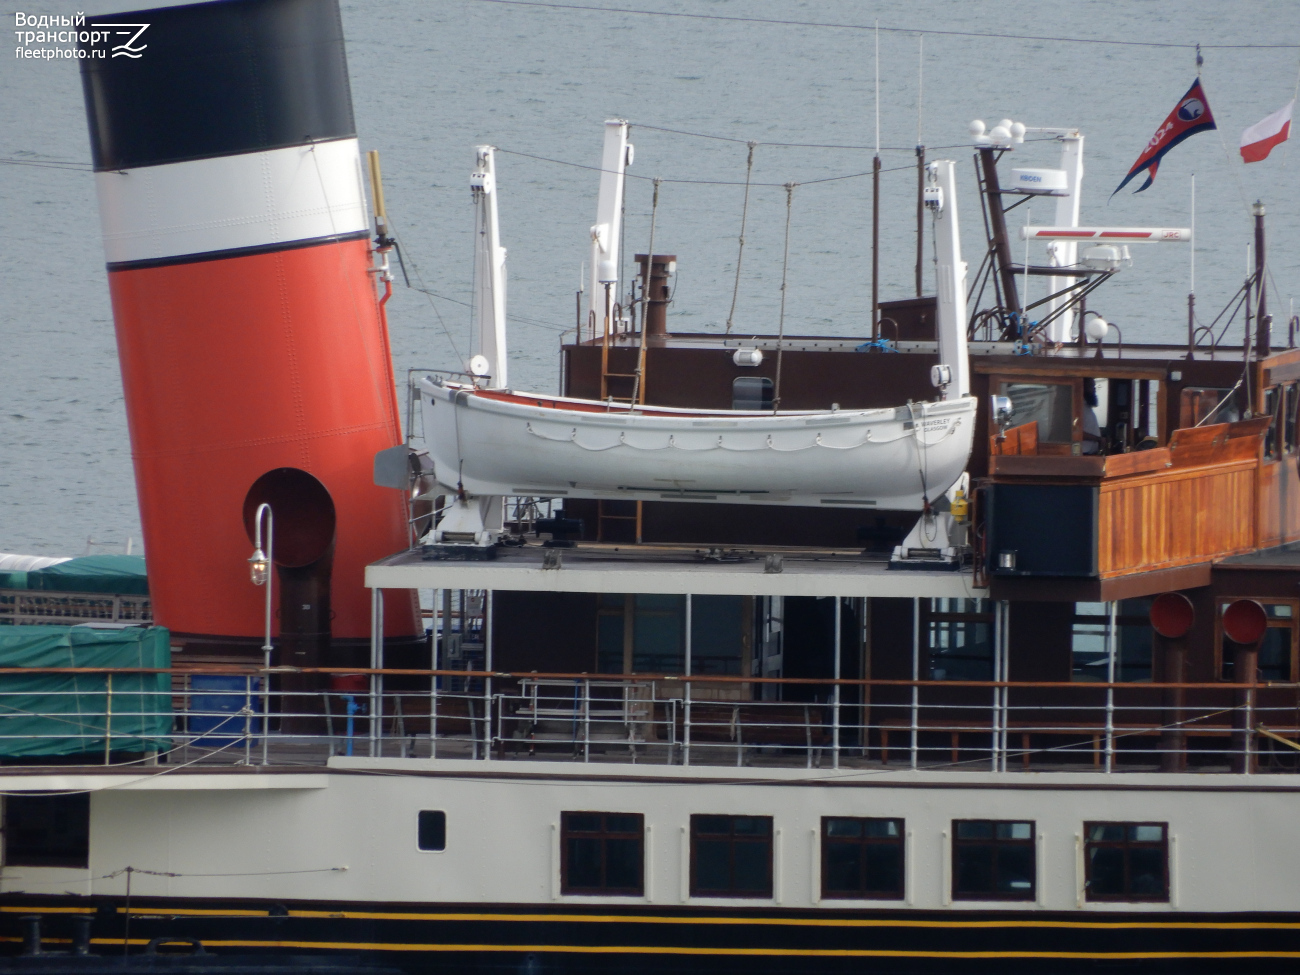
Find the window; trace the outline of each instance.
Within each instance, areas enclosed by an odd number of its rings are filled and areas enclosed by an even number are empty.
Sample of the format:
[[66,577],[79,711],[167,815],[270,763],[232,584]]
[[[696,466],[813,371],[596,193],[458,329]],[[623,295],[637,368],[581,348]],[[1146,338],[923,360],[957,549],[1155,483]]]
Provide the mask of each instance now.
[[772,894],[772,819],[767,817],[712,815],[692,815],[691,820],[691,895],[698,897],[741,897],[770,898]]
[[927,616],[923,623],[927,634],[929,655],[929,676],[931,680],[991,680],[993,673],[993,618],[986,601],[977,599],[944,599],[929,599]]
[[[1115,628],[1115,679],[1119,682],[1138,682],[1152,680],[1152,632],[1149,620],[1150,598],[1119,601],[1116,607]],[[1078,681],[1106,682],[1109,671],[1109,663],[1106,636],[1109,620],[1109,603],[1076,603],[1072,623],[1072,679]]]
[[1264,393],[1263,414],[1273,419],[1266,431],[1264,450],[1265,457],[1270,460],[1276,460],[1280,457],[1279,446],[1279,430],[1280,422],[1279,417],[1282,388],[1277,386],[1266,389]]
[[744,376],[733,379],[733,410],[761,411],[772,409],[774,390],[772,378],[752,376]]
[[740,675],[745,657],[747,610],[752,604],[743,596],[709,595],[693,595],[692,599],[691,636],[692,673],[701,675],[710,674]]
[[13,796],[3,798],[4,865],[83,868],[88,866],[89,842],[89,794]]
[[644,891],[643,871],[644,861],[644,817],[640,814],[589,812],[563,812],[561,829],[561,893],[566,894],[621,896],[642,896]]
[[1040,443],[1068,443],[1072,441],[1074,385],[1062,383],[1039,383],[1005,382],[1001,384],[1001,394],[1010,398],[1013,406],[1012,424],[1017,426],[1031,422],[1037,422],[1037,435]]
[[974,820],[954,821],[953,848],[952,894],[954,899],[975,900],[999,899],[1012,900],[1034,900],[1036,885],[1035,828],[1032,822]]
[[1168,901],[1168,868],[1167,825],[1162,823],[1085,823],[1086,896],[1089,901]]
[[684,668],[685,628],[685,597],[680,595],[629,594],[606,594],[601,596],[598,608],[597,670],[601,673],[658,673],[681,674]]
[[1219,423],[1235,422],[1241,419],[1240,394],[1234,395],[1232,388],[1184,387],[1180,394],[1179,428],[1191,428],[1206,422]]
[[904,821],[900,819],[824,817],[822,821],[822,897],[829,898],[900,899],[904,896]]
[[[1267,627],[1258,648],[1257,665],[1259,680],[1289,682],[1295,679],[1297,668],[1297,614],[1300,604],[1295,601],[1261,602],[1267,616]],[[1234,681],[1235,646],[1223,635],[1220,621],[1217,634],[1221,679]],[[1221,621],[1223,611],[1235,599],[1226,597],[1220,600],[1219,615]]]
[[[629,594],[602,594],[599,598],[597,613],[597,672],[607,674],[638,673],[684,673],[686,637],[686,597],[679,595]],[[692,673],[741,675],[745,661],[751,599],[739,596],[697,595],[692,597]]]
[[417,846],[420,851],[445,851],[446,839],[446,812],[440,811],[421,810],[418,814],[417,833]]
[[1299,386],[1293,383],[1286,386],[1283,407],[1283,421],[1284,447],[1287,454],[1295,453],[1297,446],[1297,411]]

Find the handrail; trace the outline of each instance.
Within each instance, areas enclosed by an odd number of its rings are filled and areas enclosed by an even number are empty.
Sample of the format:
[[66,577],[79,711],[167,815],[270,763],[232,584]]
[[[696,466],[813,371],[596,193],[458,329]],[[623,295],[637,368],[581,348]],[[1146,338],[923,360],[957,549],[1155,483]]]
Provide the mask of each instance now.
[[0,667],[0,675],[74,674],[271,675],[299,674],[452,677],[488,679],[547,680],[649,683],[657,682],[851,686],[1046,689],[1180,689],[1191,690],[1300,689],[1300,682],[1262,681],[1241,684],[1227,681],[1191,682],[1014,681],[996,681],[853,678],[797,678],[721,675],[646,673],[619,674],[611,673],[348,667],[245,667],[233,664],[206,664],[199,666],[160,668],[104,667]]

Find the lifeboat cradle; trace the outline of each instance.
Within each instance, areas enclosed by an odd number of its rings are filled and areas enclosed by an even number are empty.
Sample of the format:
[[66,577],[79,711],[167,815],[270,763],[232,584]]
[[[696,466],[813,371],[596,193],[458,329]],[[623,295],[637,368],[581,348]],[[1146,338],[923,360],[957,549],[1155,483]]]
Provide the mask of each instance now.
[[[970,396],[966,336],[966,264],[961,260],[953,161],[930,163],[926,204],[934,218],[937,258],[939,363],[931,371],[938,398],[884,409],[796,411],[703,411],[523,393],[505,388],[505,251],[499,244],[494,156],[491,147],[479,147],[471,184],[486,232],[479,235],[476,334],[482,352],[467,363],[468,384],[426,374],[418,383],[425,441],[447,506],[443,517],[420,542],[425,558],[491,558],[501,529],[501,498],[509,496],[841,507],[921,512],[919,523],[894,556],[897,562],[917,555],[928,566],[954,559],[956,549],[944,496],[961,490],[974,437],[976,400]],[[611,173],[621,181],[627,123],[607,121],[604,168],[592,256],[602,267],[616,267],[618,186],[604,184]]]

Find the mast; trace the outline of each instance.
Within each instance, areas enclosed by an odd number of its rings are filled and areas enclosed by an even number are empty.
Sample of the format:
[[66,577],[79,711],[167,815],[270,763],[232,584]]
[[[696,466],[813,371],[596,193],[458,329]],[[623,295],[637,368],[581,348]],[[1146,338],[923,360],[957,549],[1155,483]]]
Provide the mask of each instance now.
[[477,146],[476,151],[476,167],[471,176],[471,191],[479,211],[478,230],[475,246],[475,343],[487,362],[487,387],[492,388],[508,387],[505,313],[506,303],[506,249],[500,246],[500,240],[493,146]]
[[1006,227],[1005,217],[996,164],[1001,148],[981,146],[979,152],[984,180],[984,191],[987,199],[990,228],[993,238],[993,244],[1003,291],[1003,298],[1008,310],[1019,318],[1021,311],[1018,289]]
[[1271,343],[1271,318],[1267,312],[1266,286],[1265,205],[1258,199],[1252,207],[1254,219],[1255,260],[1254,283],[1256,294],[1256,335],[1255,342],[1257,358],[1266,358],[1269,354]]
[[955,163],[950,160],[939,160],[928,165],[925,204],[934,214],[934,234],[937,264],[937,328],[939,365],[935,367],[936,385],[942,387],[944,399],[954,399],[969,395],[970,387],[967,351],[967,264],[962,259],[957,204]]
[[620,119],[605,120],[596,223],[591,228],[590,286],[588,291],[589,317],[596,327],[596,334],[612,332],[615,323],[605,321],[612,315],[613,305],[619,293],[619,247],[625,170],[631,150],[627,140],[628,122]]
[[[1079,227],[1081,196],[1081,182],[1084,174],[1083,161],[1084,137],[1075,129],[1030,129],[1026,131],[1042,131],[1056,134],[1061,143],[1061,169],[1066,173],[1067,195],[1056,198],[1055,225],[1059,227]],[[1058,344],[1068,341],[1079,310],[1071,304],[1047,328],[1047,339]],[[1077,242],[1061,240],[1048,244],[1049,262],[1053,267],[1073,267],[1077,262]],[[1074,280],[1051,277],[1048,282],[1048,294],[1056,294]],[[1049,306],[1049,315],[1072,300],[1068,295],[1052,300]]]

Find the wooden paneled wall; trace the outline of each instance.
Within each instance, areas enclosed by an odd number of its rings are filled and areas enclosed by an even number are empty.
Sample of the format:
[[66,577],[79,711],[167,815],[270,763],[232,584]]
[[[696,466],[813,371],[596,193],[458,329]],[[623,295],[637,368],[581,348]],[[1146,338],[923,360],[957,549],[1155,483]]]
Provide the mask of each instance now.
[[[1261,522],[1258,493],[1262,430],[1257,423],[1246,422],[1175,431],[1167,449],[1145,452],[1153,456],[1140,465],[1147,470],[1134,470],[1132,462],[1110,465],[1100,487],[1098,569],[1103,579],[1135,572],[1189,565],[1251,551],[1260,545]],[[1155,467],[1164,458],[1164,467]]]

